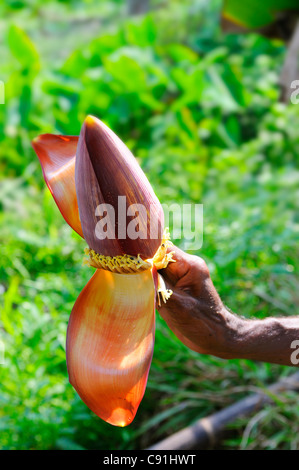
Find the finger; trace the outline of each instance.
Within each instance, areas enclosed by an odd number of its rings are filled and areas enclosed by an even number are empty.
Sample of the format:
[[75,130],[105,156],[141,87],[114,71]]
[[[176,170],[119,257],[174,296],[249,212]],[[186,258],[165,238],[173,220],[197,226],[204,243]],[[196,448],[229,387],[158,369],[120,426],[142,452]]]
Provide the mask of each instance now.
[[191,294],[195,287],[201,290],[201,282],[210,277],[208,268],[204,260],[197,256],[186,253],[182,250],[174,245],[168,248],[167,252],[174,251],[173,258],[175,262],[170,264],[164,269],[160,271],[163,277],[173,286],[177,286],[184,290],[189,290]]
[[170,245],[167,250],[167,253],[174,252],[173,257],[174,262],[170,262],[165,269],[159,271],[166,280],[174,286],[178,280],[188,271],[188,257],[189,255],[175,245]]

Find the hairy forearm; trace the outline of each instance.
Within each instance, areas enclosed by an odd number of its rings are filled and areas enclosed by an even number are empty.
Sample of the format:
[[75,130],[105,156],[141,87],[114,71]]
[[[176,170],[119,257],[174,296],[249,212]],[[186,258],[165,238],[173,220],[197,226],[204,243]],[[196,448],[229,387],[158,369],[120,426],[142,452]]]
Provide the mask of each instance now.
[[227,359],[249,359],[278,364],[295,366],[299,367],[299,317],[292,317],[257,319],[245,319],[232,313],[225,307],[212,282],[207,266],[202,259],[187,254],[173,246],[175,253],[176,263],[171,263],[167,268],[161,272],[173,294],[167,302],[159,307],[159,312],[176,336],[187,346],[193,350],[202,354],[208,354]]
[[226,321],[228,328],[226,335],[226,355],[224,352],[225,358],[241,358],[250,359],[278,364],[295,366],[299,367],[296,363],[299,358],[299,317],[269,318],[261,320],[247,320],[236,316],[227,311],[226,316]]

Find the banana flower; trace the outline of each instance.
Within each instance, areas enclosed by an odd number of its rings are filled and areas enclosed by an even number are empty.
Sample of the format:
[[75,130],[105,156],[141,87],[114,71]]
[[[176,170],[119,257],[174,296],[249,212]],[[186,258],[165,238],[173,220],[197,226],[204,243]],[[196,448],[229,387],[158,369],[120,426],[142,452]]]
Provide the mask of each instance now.
[[87,406],[101,418],[112,425],[125,426],[132,422],[144,394],[153,353],[154,341],[156,299],[166,301],[171,294],[157,270],[166,267],[172,259],[172,252],[168,253],[169,237],[163,226],[164,220],[162,208],[139,164],[126,146],[108,127],[95,117],[88,116],[82,126],[79,137],[45,134],[34,139],[32,144],[41,164],[45,181],[64,219],[88,243],[86,263],[95,268],[95,272],[80,294],[72,310],[67,329],[66,354],[69,380]]

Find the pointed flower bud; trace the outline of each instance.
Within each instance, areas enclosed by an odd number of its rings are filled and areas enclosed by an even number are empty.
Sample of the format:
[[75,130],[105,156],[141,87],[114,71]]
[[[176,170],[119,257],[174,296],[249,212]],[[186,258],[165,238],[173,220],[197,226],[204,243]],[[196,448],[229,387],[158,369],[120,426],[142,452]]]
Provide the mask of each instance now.
[[162,208],[148,180],[129,149],[108,127],[95,117],[88,116],[83,124],[80,135],[76,155],[75,182],[80,218],[84,237],[90,248],[100,255],[113,257],[123,255],[139,256],[143,259],[151,259],[155,254],[161,243],[163,236],[164,217]]

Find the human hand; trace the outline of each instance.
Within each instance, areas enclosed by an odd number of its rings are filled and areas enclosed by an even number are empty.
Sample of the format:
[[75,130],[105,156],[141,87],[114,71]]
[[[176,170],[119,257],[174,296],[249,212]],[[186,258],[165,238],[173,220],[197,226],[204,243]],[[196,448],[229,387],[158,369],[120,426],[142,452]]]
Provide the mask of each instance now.
[[201,258],[187,253],[172,245],[167,251],[174,251],[175,263],[171,263],[164,269],[160,271],[166,283],[166,287],[174,292],[169,299],[157,308],[160,314],[177,337],[187,346],[194,351],[204,354],[209,354],[226,359],[241,358],[299,367],[297,356],[298,352],[292,350],[297,344],[299,337],[299,317],[270,317],[263,319],[245,319],[230,312],[223,304],[212,282],[206,263]]
[[168,267],[158,272],[164,277],[167,288],[171,289],[173,293],[167,302],[158,307],[158,311],[170,328],[181,341],[191,349],[204,354],[211,354],[226,358],[230,357],[229,350],[230,338],[234,333],[238,319],[226,310],[212,282],[207,265],[200,257],[188,254],[175,246],[171,246],[168,251],[174,251],[175,263],[169,263]]

